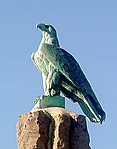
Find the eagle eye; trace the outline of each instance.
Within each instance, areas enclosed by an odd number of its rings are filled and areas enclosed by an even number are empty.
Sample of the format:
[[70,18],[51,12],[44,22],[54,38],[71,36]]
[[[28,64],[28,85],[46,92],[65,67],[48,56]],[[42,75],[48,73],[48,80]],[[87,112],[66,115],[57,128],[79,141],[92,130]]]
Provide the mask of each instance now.
[[49,25],[45,25],[46,28],[49,28]]

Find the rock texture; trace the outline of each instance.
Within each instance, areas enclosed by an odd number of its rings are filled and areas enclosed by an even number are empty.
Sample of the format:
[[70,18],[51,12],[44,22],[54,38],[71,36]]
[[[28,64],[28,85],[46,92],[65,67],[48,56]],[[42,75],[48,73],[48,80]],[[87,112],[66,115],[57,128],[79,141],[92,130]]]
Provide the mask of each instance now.
[[81,115],[78,116],[78,115],[72,112],[70,112],[62,108],[57,108],[53,107],[55,108],[50,108],[42,109],[36,108],[33,112],[29,112],[20,116],[19,122],[17,124],[17,135],[18,145],[18,149],[91,149],[89,145],[89,135],[87,129],[85,117]]

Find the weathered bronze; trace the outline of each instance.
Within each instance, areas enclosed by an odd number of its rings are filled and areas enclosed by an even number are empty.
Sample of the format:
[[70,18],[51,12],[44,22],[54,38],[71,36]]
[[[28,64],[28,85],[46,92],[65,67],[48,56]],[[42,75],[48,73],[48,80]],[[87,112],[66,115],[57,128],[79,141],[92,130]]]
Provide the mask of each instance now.
[[53,96],[60,95],[61,92],[68,98],[72,100],[74,102],[78,102],[83,111],[88,117],[92,122],[102,123],[105,118],[105,113],[102,109],[102,108],[95,95],[89,83],[79,65],[72,55],[70,54],[65,50],[61,48],[60,49],[59,43],[57,37],[56,31],[53,26],[47,24],[41,23],[37,25],[37,28],[41,30],[42,32],[42,40],[37,51],[34,53],[32,53],[32,59],[36,67],[40,70],[42,74],[44,90],[45,96]]

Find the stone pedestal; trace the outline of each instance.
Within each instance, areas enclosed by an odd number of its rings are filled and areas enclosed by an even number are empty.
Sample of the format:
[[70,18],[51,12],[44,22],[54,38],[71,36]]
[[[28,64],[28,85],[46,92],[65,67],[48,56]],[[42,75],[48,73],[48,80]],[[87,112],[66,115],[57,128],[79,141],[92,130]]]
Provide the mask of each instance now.
[[32,111],[34,112],[29,112],[20,116],[19,121],[17,124],[17,135],[18,145],[18,149],[91,149],[89,145],[89,135],[87,129],[85,117],[81,115],[78,116],[78,115],[74,113],[58,107],[52,107],[50,108],[46,108],[44,109],[36,108]]

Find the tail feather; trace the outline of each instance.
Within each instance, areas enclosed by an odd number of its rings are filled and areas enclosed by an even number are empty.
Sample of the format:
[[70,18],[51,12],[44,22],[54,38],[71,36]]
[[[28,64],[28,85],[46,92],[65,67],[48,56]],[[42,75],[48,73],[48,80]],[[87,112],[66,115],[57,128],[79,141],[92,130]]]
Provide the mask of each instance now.
[[106,115],[101,106],[96,97],[94,95],[94,99],[91,95],[88,94],[88,96],[90,100],[95,108],[98,114],[99,114],[101,119],[101,124],[104,120],[105,122],[106,116]]
[[102,108],[99,109],[97,108],[102,106],[98,105],[100,106],[93,104],[97,102],[93,102],[96,100],[94,98],[92,103],[92,100],[87,96],[84,97],[83,95],[83,97],[80,101],[79,99],[78,102],[81,108],[86,115],[90,120],[92,122],[98,123],[102,123],[105,119],[105,114],[103,110],[102,109]]

